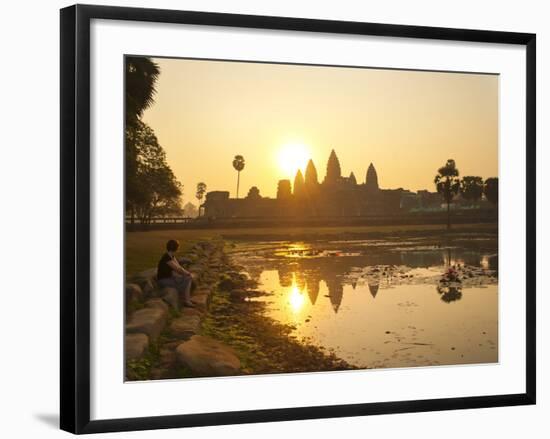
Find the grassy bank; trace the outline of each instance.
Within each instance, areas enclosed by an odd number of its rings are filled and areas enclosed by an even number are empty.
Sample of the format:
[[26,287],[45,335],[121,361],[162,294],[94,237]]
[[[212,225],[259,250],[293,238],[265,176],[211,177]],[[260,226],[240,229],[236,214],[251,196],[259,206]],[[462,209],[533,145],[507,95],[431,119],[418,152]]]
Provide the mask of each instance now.
[[[237,358],[240,364],[238,370],[239,375],[345,370],[354,369],[354,366],[339,358],[333,352],[311,344],[307,339],[299,339],[293,335],[294,326],[279,323],[265,314],[265,302],[250,299],[270,294],[257,289],[257,283],[243,275],[221,249],[222,242],[217,242],[217,250],[203,255],[202,263],[194,266],[197,284],[198,295],[208,294],[208,304],[203,311],[170,307],[161,333],[150,342],[144,355],[126,362],[126,380],[134,381],[210,376],[217,376],[211,372],[214,366],[203,367],[210,361],[218,362],[218,358],[208,359],[208,353],[202,352],[202,359],[193,365],[182,363],[178,358],[177,350],[195,335],[220,342],[224,348]],[[184,249],[181,255],[190,259],[197,254],[197,246],[189,252]],[[190,325],[185,332],[172,325],[179,321],[179,327],[186,322]],[[196,327],[190,322],[197,318],[201,321]]]
[[279,323],[264,314],[265,303],[253,301],[233,301],[230,294],[219,290],[212,298],[210,305],[210,311],[202,325],[201,333],[216,339],[230,346],[238,353],[244,374],[263,374],[348,370],[356,368],[321,347],[314,346],[304,339],[300,340],[292,335],[293,327]]
[[[132,232],[126,234],[126,273],[130,275],[155,266],[164,249],[165,242],[170,239],[176,239],[180,241],[183,252],[190,247],[197,241],[216,237],[228,240],[286,240],[293,239],[297,240],[334,238],[343,239],[359,239],[391,234],[423,234],[446,233],[446,226],[437,225],[365,226],[311,227],[264,228],[199,229],[159,230],[154,231]],[[488,231],[497,233],[497,224],[461,224],[452,226],[451,233]]]

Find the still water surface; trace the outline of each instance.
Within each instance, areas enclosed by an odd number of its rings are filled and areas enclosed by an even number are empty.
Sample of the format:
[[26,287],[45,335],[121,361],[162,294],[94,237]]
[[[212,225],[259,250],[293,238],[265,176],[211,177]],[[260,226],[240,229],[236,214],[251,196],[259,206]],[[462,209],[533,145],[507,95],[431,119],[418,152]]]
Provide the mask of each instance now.
[[461,235],[445,242],[427,237],[402,238],[373,240],[249,242],[237,245],[234,258],[268,295],[260,299],[267,302],[266,313],[272,318],[295,327],[294,335],[333,352],[353,365],[372,368],[498,362],[498,268],[497,241],[493,235]]

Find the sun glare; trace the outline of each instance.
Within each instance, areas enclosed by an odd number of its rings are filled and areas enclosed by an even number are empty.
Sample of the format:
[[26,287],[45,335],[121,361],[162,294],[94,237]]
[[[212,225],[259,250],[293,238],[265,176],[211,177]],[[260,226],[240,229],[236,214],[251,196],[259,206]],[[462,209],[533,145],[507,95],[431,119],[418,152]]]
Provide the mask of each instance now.
[[295,313],[298,313],[302,308],[305,302],[305,298],[303,292],[300,291],[297,286],[293,286],[290,291],[288,298],[291,310]]
[[295,175],[299,168],[303,173],[310,157],[310,153],[308,147],[301,143],[289,143],[284,145],[283,145],[278,154],[278,163],[285,176],[292,179]]

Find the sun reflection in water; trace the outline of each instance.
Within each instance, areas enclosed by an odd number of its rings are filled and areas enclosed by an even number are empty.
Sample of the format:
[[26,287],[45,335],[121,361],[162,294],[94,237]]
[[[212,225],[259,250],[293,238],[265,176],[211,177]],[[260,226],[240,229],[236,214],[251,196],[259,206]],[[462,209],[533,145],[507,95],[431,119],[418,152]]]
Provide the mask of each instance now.
[[305,293],[299,289],[297,285],[295,276],[293,276],[292,286],[291,286],[288,298],[288,302],[293,313],[296,314],[300,312],[303,307],[305,303]]

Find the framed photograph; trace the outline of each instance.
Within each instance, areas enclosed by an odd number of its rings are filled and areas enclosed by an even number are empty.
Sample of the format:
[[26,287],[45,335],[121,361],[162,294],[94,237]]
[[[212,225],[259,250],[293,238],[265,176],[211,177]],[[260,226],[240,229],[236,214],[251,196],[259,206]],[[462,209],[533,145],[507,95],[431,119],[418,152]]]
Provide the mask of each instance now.
[[535,34],[212,13],[77,5],[61,9],[61,428],[74,433],[87,433],[535,404]]

